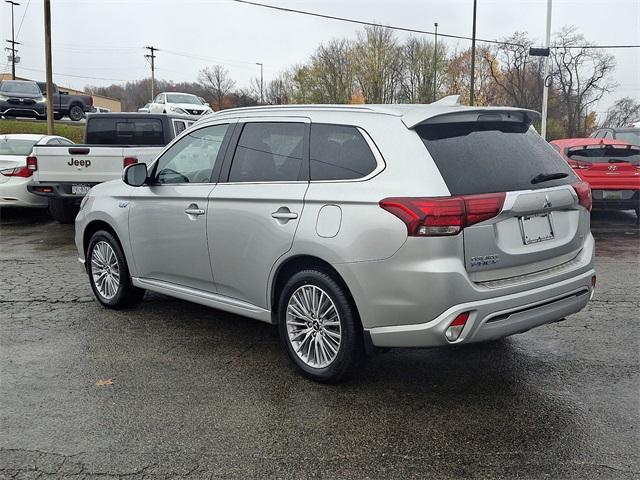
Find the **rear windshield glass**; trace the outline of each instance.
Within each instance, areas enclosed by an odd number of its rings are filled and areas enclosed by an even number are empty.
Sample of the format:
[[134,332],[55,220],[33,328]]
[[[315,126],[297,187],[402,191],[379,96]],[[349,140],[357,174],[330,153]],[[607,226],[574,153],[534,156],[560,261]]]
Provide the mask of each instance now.
[[636,165],[640,164],[640,150],[637,148],[624,148],[609,146],[581,149],[567,152],[567,157],[572,160],[580,162],[593,163],[631,163]]
[[640,145],[640,130],[636,131],[627,131],[617,132],[615,136],[616,140],[622,140],[634,145]]
[[109,118],[104,117],[102,118],[92,118],[87,122],[86,143],[94,145],[125,145],[142,146],[165,145],[161,120],[155,119],[137,119]]
[[18,139],[14,139],[0,138],[0,155],[10,155],[29,156],[32,152],[33,148],[37,141],[35,140]]
[[[555,150],[536,133],[525,124],[510,122],[467,122],[463,123],[446,123],[417,126],[416,130],[436,164],[451,194],[459,195],[524,190],[549,187],[571,183],[577,180],[570,167]],[[533,179],[540,175],[567,173],[565,178],[531,183]]]

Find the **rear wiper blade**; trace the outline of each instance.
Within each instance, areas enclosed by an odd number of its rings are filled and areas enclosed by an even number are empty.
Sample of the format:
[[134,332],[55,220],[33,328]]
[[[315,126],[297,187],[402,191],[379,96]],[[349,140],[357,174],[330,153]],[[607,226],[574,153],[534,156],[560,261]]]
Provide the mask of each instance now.
[[629,161],[622,159],[615,158],[611,158],[607,161],[610,163],[630,163]]
[[560,179],[568,177],[568,173],[560,172],[556,173],[544,174],[542,173],[537,175],[531,180],[531,184],[536,184],[552,180]]

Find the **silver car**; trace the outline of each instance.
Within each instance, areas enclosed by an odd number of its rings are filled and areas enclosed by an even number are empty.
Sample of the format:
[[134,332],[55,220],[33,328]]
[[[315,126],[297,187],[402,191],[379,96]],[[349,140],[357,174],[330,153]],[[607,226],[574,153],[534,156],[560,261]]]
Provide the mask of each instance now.
[[321,382],[337,381],[354,370],[362,357],[383,347],[428,347],[453,345],[497,339],[561,319],[584,308],[595,290],[594,243],[590,230],[591,191],[531,126],[539,114],[516,108],[462,107],[453,98],[427,105],[277,106],[227,110],[203,118],[168,145],[152,164],[132,164],[123,172],[123,179],[96,185],[85,198],[76,220],[76,245],[97,300],[108,308],[121,308],[139,301],[147,289],[277,325],[285,351],[303,374]]

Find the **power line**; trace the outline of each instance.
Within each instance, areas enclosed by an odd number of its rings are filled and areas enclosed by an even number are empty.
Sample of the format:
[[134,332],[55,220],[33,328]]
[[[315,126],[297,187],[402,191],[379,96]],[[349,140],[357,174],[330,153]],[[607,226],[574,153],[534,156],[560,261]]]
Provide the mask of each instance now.
[[[412,28],[389,25],[343,17],[313,12],[279,6],[260,3],[248,0],[231,0],[235,2],[289,13],[294,13],[321,18],[368,26],[379,27],[412,33],[416,33],[435,36],[436,32]],[[590,49],[595,48],[609,49],[630,48],[640,48],[640,45],[578,45],[563,47],[553,46],[550,48],[562,48],[579,49],[586,48]],[[476,38],[476,42],[492,44],[514,46],[524,48],[528,48],[525,45],[513,42]],[[472,41],[472,37],[442,33],[438,31],[437,35],[442,37]]]

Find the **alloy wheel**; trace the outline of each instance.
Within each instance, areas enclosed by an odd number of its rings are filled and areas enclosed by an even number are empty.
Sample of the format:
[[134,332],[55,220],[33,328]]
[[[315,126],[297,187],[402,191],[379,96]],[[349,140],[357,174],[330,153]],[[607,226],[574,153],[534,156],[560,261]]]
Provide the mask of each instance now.
[[289,299],[286,312],[286,324],[289,342],[298,357],[307,365],[313,368],[324,368],[330,365],[336,358],[341,345],[342,333],[339,315],[334,303],[326,292],[317,286],[306,284],[295,290]]
[[108,300],[112,299],[117,293],[120,283],[120,271],[116,255],[111,245],[105,241],[98,241],[93,248],[91,258],[91,273],[96,288],[102,297]]

